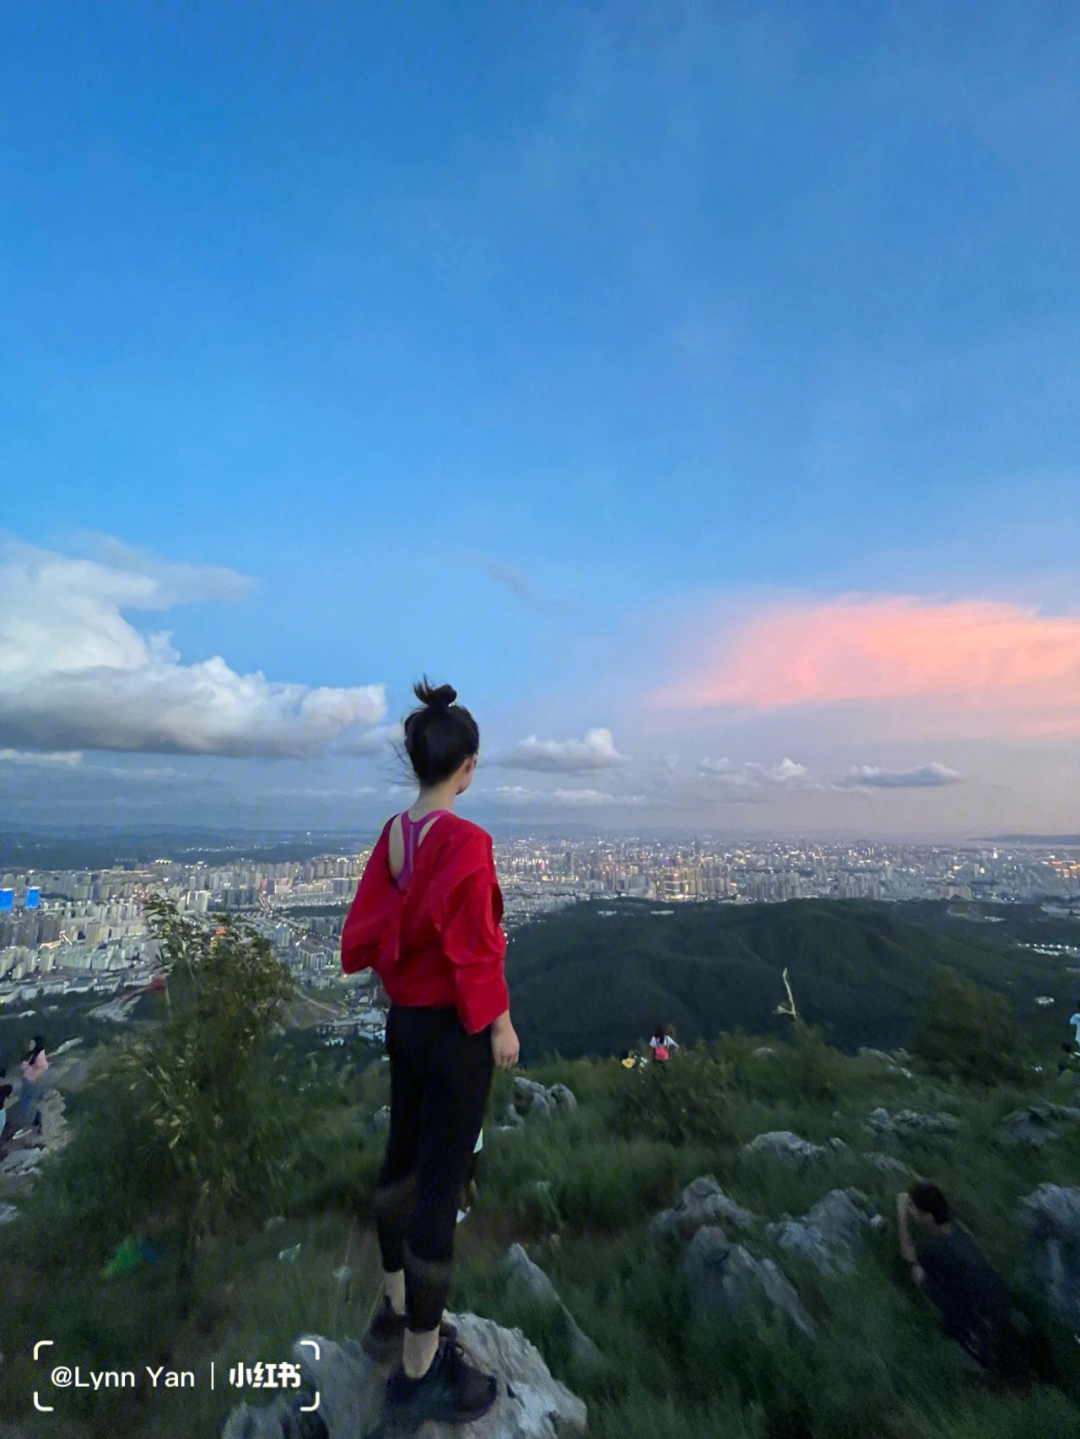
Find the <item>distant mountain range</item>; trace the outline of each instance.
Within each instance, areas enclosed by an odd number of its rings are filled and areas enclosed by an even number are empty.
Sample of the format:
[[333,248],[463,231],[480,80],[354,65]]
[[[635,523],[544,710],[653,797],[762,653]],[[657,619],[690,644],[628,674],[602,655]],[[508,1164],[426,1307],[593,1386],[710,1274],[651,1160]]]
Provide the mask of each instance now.
[[[581,904],[527,925],[513,936],[506,959],[514,1020],[527,1058],[556,1051],[567,1057],[617,1054],[650,1034],[657,1023],[674,1024],[681,1041],[690,1042],[739,1027],[758,1035],[786,1032],[791,1022],[774,1012],[785,996],[781,974],[787,966],[799,1013],[838,1047],[911,1045],[920,1009],[928,1003],[939,967],[945,964],[1009,997],[1033,1039],[1051,1049],[1071,1035],[1065,1022],[1080,988],[1076,960],[1020,948],[1018,942],[1080,943],[1080,922],[1049,919],[1035,907],[1011,907],[1007,921],[992,925],[943,903],[879,904],[870,902],[809,900],[763,905],[680,904],[666,913],[655,903],[630,901]],[[1038,994],[1053,997],[1053,1006],[1035,1006]]]

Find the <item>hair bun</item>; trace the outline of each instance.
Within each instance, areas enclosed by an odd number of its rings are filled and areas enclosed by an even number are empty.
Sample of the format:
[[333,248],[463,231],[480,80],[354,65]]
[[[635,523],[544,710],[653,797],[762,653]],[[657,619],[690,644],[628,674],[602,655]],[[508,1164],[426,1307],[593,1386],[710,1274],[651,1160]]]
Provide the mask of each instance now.
[[426,677],[414,686],[414,692],[422,704],[431,708],[442,710],[448,709],[457,700],[457,693],[453,686],[446,684],[436,687],[432,686]]

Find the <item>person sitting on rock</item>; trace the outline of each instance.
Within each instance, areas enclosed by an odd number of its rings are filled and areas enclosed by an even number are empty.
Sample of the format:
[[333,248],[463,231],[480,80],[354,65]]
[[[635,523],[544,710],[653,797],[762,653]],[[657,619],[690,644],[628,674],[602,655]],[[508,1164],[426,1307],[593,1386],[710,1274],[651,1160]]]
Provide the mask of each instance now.
[[414,688],[421,705],[404,722],[404,746],[420,788],[412,808],[388,821],[367,863],[342,933],[342,969],[349,974],[370,967],[379,975],[390,1001],[385,1040],[390,1063],[390,1123],[385,1158],[377,1180],[373,1205],[384,1273],[382,1305],[364,1342],[370,1356],[387,1360],[401,1346],[402,1363],[388,1378],[387,1403],[390,1423],[417,1427],[429,1419],[464,1423],[487,1413],[496,1399],[496,1380],[467,1363],[453,1328],[441,1322],[450,1287],[457,1209],[481,1127],[495,1065],[508,1070],[518,1062],[519,1042],[511,1021],[504,967],[506,940],[501,924],[503,908],[488,833],[453,813],[454,802],[472,783],[479,747],[479,727],[449,685],[434,689],[425,680]]
[[[919,1182],[897,1196],[897,1205],[900,1251],[914,1281],[942,1314],[943,1330],[984,1367],[998,1367],[1003,1359],[1002,1347],[1009,1328],[1009,1298],[1007,1290],[982,1253],[970,1232],[953,1219],[945,1195],[935,1184]],[[918,1247],[912,1240],[909,1223],[921,1233]]]

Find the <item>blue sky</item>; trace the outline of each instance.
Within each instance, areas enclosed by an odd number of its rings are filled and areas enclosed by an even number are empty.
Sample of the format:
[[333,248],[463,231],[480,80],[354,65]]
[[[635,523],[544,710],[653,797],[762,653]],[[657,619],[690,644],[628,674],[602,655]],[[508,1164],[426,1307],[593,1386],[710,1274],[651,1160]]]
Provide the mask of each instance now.
[[[104,687],[152,662],[140,653],[102,659],[94,624],[168,633],[177,670],[220,656],[233,675],[346,691],[384,685],[386,715],[349,711],[349,728],[392,723],[421,669],[453,681],[484,723],[485,755],[507,756],[529,735],[564,746],[606,728],[621,762],[502,772],[476,791],[475,814],[587,812],[595,822],[957,833],[993,826],[1075,829],[1077,712],[1080,519],[1076,235],[1080,218],[1080,17],[1064,5],[376,5],[76,4],[8,10],[0,22],[0,471],[9,569],[6,671],[29,695],[18,717],[0,715],[0,788],[14,811],[90,817],[104,796],[142,818],[178,810],[165,769],[200,812],[348,823],[387,804],[381,756],[333,760],[334,738],[299,759],[268,758],[240,740],[188,759],[184,741],[106,723],[131,703],[122,683],[92,731],[62,674]],[[844,596],[879,667],[882,604],[910,603],[962,663],[955,673],[798,690],[806,655],[787,655],[791,686],[732,685],[730,666],[768,616],[808,613],[813,653]],[[79,657],[49,658],[90,595],[99,606]],[[108,579],[137,571],[158,588],[150,613]],[[1032,702],[978,685],[1010,665]],[[792,784],[764,778],[788,757],[805,773]],[[992,641],[970,616],[998,605]],[[925,776],[859,786],[857,773]],[[715,785],[722,759],[748,783]],[[554,801],[571,784],[602,798]]]

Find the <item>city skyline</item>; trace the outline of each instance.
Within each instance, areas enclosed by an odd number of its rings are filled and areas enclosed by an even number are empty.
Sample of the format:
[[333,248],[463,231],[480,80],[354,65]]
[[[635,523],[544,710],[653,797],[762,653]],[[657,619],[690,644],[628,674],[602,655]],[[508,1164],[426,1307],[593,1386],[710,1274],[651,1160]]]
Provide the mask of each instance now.
[[482,726],[480,769],[460,812],[497,831],[584,824],[606,833],[687,830],[759,839],[793,834],[957,842],[1006,833],[1072,834],[1080,811],[1080,411],[1073,341],[1078,315],[1076,89],[1080,19],[1048,4],[827,14],[803,0],[742,10],[723,3],[469,6],[460,14],[419,2],[382,14],[318,6],[276,11],[232,0],[224,6],[9,14],[0,21],[5,166],[0,195],[0,489],[0,806],[6,830],[147,827],[372,833],[411,793],[396,747],[414,679],[452,681]]
[[[215,924],[214,915],[231,914],[264,936],[306,989],[341,990],[340,945],[343,922],[371,848],[277,860],[239,854],[230,859],[197,855],[122,865],[0,868],[0,1006],[75,993],[115,994],[97,1013],[124,1021],[141,993],[161,981],[146,900],[155,895],[198,924]],[[663,906],[691,903],[772,904],[796,900],[959,901],[972,923],[1000,923],[1016,905],[1035,904],[1048,916],[1063,918],[1080,915],[1080,840],[1066,846],[906,846],[869,843],[842,845],[774,841],[728,846],[696,839],[679,842],[595,836],[579,840],[522,838],[495,842],[495,860],[504,899],[504,924],[508,937],[537,917],[583,902],[645,901]],[[357,1012],[347,1023],[361,1022],[369,1036],[381,1030],[383,1010],[373,1001],[369,974],[352,997]],[[1080,953],[1074,944],[1042,939],[1041,952],[1076,961]],[[613,917],[619,911],[599,907],[598,918]],[[675,909],[660,907],[650,914],[671,916]]]

